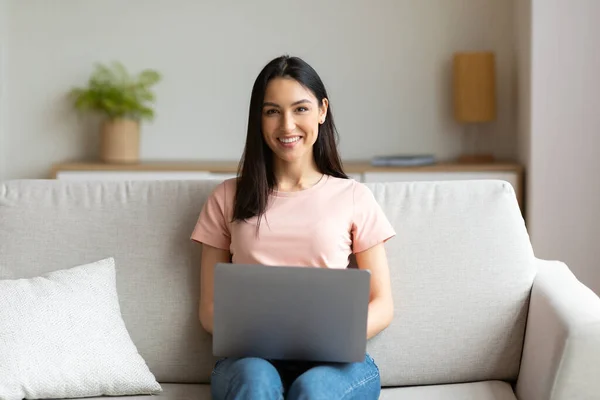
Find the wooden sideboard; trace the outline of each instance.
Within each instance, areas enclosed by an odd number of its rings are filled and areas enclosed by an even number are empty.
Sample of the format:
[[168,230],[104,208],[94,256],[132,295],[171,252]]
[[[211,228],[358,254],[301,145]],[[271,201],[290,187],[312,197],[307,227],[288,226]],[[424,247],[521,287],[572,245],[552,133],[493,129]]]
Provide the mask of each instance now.
[[[54,165],[51,171],[51,177],[55,179],[88,180],[177,180],[215,179],[222,180],[236,176],[237,162],[233,161],[208,161],[204,162],[162,161],[158,162],[146,161],[133,164],[108,164],[97,162],[68,162]],[[353,179],[363,182],[402,181],[434,181],[476,179],[499,179],[509,182],[515,190],[519,204],[523,207],[523,167],[517,163],[509,162],[500,162],[485,164],[438,163],[433,165],[410,167],[381,167],[373,166],[368,162],[350,161],[344,163],[344,169]]]

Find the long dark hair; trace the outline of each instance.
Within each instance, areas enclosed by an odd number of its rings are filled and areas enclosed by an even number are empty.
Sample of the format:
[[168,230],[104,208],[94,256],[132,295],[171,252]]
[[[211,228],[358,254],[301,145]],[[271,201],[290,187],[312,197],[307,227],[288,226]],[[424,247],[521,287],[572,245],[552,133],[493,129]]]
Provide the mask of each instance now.
[[[286,55],[274,59],[265,66],[256,79],[252,91],[249,109],[249,115],[245,148],[239,164],[235,199],[233,213],[233,221],[243,221],[258,215],[258,224],[268,205],[268,199],[276,184],[276,180],[273,168],[273,154],[264,139],[262,132],[262,112],[265,93],[268,83],[275,78],[292,78],[312,92],[321,107],[325,98],[329,99],[324,85],[316,71],[309,64],[297,57],[291,57]],[[313,148],[313,157],[320,172],[324,174],[347,179],[337,149],[337,144],[339,139],[329,101],[326,117],[324,123],[319,125],[318,136]]]

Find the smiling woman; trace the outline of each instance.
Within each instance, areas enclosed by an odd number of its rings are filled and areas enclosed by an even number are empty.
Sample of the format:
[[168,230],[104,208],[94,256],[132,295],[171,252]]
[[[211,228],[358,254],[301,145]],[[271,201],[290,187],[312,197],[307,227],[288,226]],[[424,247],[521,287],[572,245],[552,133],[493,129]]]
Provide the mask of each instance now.
[[[389,272],[384,242],[396,234],[370,190],[344,173],[336,147],[337,134],[327,93],[321,80],[313,68],[299,58],[283,56],[268,63],[256,79],[252,90],[246,143],[237,178],[228,179],[217,186],[203,207],[191,237],[202,245],[200,319],[205,330],[212,332],[214,303],[214,265],[220,262],[269,265],[345,269],[354,253],[358,268],[369,270],[371,274],[366,337],[370,339],[382,331],[392,322],[393,310]],[[352,363],[297,362],[293,360],[269,360],[253,357],[221,359],[214,367],[211,387],[213,399],[248,398],[275,399],[320,398],[378,399],[380,391],[379,369],[369,354],[365,354],[364,361]],[[264,216],[267,223],[262,227],[259,220]]]
[[243,220],[257,216],[259,225],[267,205],[269,194],[274,190],[291,191],[306,188],[317,182],[324,174],[340,178],[348,178],[343,170],[337,148],[338,136],[327,92],[323,83],[317,73],[310,65],[300,58],[283,56],[273,60],[264,67],[255,81],[251,96],[246,144],[240,166],[236,192],[250,194],[235,200],[234,220]]

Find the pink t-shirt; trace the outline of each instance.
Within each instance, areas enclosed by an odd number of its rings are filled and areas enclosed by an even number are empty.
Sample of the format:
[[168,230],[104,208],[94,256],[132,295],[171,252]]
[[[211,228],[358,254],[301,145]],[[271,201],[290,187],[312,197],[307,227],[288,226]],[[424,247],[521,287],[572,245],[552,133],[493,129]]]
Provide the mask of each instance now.
[[256,232],[257,216],[243,222],[231,222],[236,185],[235,178],[226,180],[218,185],[208,198],[201,211],[191,239],[211,246],[230,251],[233,263],[292,266],[305,266],[335,268],[347,268],[351,254],[366,250],[393,237],[396,233],[369,189],[364,185],[352,179],[343,179],[325,175],[317,184],[305,190],[290,192],[274,192],[270,197],[268,207],[261,220],[257,237]]

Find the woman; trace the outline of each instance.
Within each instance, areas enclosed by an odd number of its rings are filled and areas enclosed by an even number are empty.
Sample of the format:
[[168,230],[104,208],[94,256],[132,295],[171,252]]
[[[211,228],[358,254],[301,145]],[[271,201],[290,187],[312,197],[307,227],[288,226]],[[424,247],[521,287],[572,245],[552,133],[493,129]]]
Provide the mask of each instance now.
[[[372,338],[388,326],[394,316],[389,273],[384,244],[395,232],[367,187],[349,178],[343,171],[336,147],[336,131],[329,101],[324,85],[314,69],[299,58],[284,56],[275,59],[265,66],[254,83],[250,104],[247,136],[238,179],[229,179],[218,185],[209,197],[201,212],[192,236],[193,240],[202,243],[200,318],[203,328],[212,333],[213,319],[213,273],[215,263],[220,262],[336,268],[346,268],[353,253],[358,267],[371,270],[371,291],[368,315],[367,339]],[[368,354],[362,363],[298,363],[268,360],[258,358],[224,359],[218,361],[213,370],[211,388],[214,399],[251,399],[312,398],[378,399],[380,391],[379,369]]]

